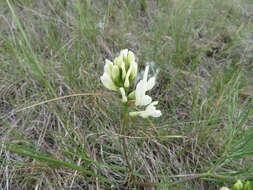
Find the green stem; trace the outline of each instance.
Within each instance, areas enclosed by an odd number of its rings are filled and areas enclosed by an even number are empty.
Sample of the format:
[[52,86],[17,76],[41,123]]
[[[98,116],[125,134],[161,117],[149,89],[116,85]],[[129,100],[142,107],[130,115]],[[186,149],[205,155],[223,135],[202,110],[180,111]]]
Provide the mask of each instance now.
[[128,150],[127,143],[127,138],[126,129],[128,128],[129,122],[129,118],[128,105],[126,104],[124,104],[123,117],[123,123],[121,129],[121,135],[123,136],[122,140],[123,154],[125,158],[130,174],[130,178],[132,175],[133,170],[128,157],[127,150]]

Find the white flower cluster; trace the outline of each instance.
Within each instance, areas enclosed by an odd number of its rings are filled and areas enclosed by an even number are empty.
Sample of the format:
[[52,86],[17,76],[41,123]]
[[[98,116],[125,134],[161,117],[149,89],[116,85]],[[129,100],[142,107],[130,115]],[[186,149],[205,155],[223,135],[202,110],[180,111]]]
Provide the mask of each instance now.
[[130,116],[140,116],[146,118],[150,116],[155,117],[160,117],[162,114],[160,110],[157,110],[155,106],[159,103],[156,101],[152,102],[152,98],[145,93],[150,90],[154,87],[155,83],[155,77],[148,78],[149,66],[146,66],[144,74],[143,79],[138,82],[135,89],[131,93],[130,90],[133,85],[137,75],[138,69],[138,65],[135,60],[134,52],[127,50],[129,49],[125,49],[121,51],[119,56],[115,58],[113,62],[106,59],[106,63],[104,67],[104,72],[102,76],[101,75],[101,80],[104,86],[109,89],[120,93],[122,97],[122,102],[127,104],[129,100],[135,100],[135,106],[147,106],[144,111],[139,111],[129,112]]

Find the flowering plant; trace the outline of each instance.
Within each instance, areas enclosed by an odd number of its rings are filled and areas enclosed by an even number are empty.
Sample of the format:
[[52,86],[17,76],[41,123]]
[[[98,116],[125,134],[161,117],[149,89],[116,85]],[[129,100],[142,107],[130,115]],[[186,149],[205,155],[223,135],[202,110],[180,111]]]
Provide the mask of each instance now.
[[160,117],[162,114],[160,110],[157,110],[155,106],[159,103],[156,101],[152,102],[152,98],[145,93],[150,90],[154,87],[155,83],[155,77],[148,78],[149,66],[146,66],[142,81],[140,79],[135,87],[134,85],[138,71],[138,65],[136,62],[134,53],[127,49],[125,49],[120,52],[119,56],[115,58],[113,62],[106,59],[106,63],[104,67],[104,72],[102,76],[101,75],[101,80],[104,86],[110,90],[116,91],[121,94],[123,103],[128,105],[129,101],[135,101],[135,107],[142,106],[146,106],[145,110],[141,111],[134,111],[129,113],[130,116],[139,116],[145,118],[150,117],[148,116],[155,117]]

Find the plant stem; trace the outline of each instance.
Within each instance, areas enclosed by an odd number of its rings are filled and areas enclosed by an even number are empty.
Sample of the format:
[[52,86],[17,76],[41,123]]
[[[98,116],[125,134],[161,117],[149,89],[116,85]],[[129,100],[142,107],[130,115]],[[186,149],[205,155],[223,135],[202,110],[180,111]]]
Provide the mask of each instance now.
[[129,120],[128,105],[126,104],[124,104],[123,116],[121,117],[123,117],[123,121],[121,129],[121,135],[123,135],[122,141],[123,153],[124,156],[130,173],[130,176],[129,177],[131,178],[133,170],[129,160],[127,150],[128,152],[127,142],[127,138],[126,129],[127,129],[129,124]]

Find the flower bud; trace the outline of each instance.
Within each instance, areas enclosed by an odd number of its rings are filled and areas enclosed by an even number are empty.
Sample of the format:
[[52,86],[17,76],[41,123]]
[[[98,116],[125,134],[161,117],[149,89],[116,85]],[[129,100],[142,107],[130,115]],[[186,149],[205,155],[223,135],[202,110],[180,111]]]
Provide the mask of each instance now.
[[113,64],[110,60],[106,59],[105,61],[106,63],[104,67],[104,72],[108,74],[109,75],[110,75],[112,70]]
[[121,74],[122,77],[123,82],[124,80],[126,75],[126,71],[125,64],[126,63],[122,62],[121,66],[122,74],[121,72],[122,76]]
[[125,78],[124,87],[128,88],[130,85],[130,80],[129,82],[131,72],[132,70],[132,66],[130,66],[130,68],[128,70]]
[[243,189],[244,190],[251,190],[252,188],[251,183],[248,181],[244,184]]
[[118,56],[120,57],[116,57],[114,60],[114,64],[118,66],[120,68],[123,61],[123,60],[122,56]]
[[120,71],[118,66],[117,65],[113,65],[111,74],[113,81],[117,83],[120,79]]
[[243,185],[241,181],[242,180],[239,180],[232,186],[232,190],[242,190],[243,189]]
[[132,69],[130,77],[131,82],[132,81],[136,78],[138,70],[138,66],[136,62],[132,62]]
[[122,96],[122,101],[123,103],[127,102],[127,97],[126,96],[125,89],[123,88],[121,88],[119,89]]
[[127,56],[126,61],[131,64],[133,62],[135,62],[135,57],[133,52],[132,51],[128,51],[128,52]]
[[117,87],[112,80],[110,76],[111,75],[109,75],[106,73],[105,73],[100,77],[101,81],[105,87],[111,90],[116,91],[117,91]]
[[120,51],[120,55],[123,59],[124,60],[125,59],[126,61],[128,53],[129,52],[128,49],[124,49]]

